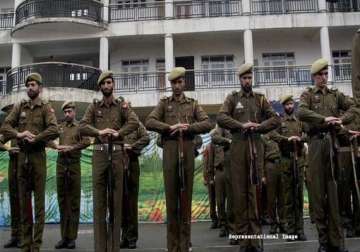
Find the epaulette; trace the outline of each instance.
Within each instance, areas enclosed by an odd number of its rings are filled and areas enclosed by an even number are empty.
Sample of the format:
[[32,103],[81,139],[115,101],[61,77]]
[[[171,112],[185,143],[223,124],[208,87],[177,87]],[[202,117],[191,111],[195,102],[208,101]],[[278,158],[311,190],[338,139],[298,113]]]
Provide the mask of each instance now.
[[311,87],[307,87],[306,90],[310,92],[314,89]]
[[99,103],[100,101],[96,98],[93,99],[93,104],[95,104],[95,105]]
[[118,96],[120,97],[116,98],[116,101],[119,103],[121,103],[125,101],[125,100],[122,96]]
[[339,90],[337,88],[333,87],[330,89],[332,92],[337,92]]
[[165,95],[161,97],[160,100],[167,100],[169,98]]
[[258,92],[252,92],[256,95],[261,96],[266,96],[262,93]]
[[27,103],[27,100],[26,99],[22,99],[20,102],[21,105],[22,103],[22,105]]
[[234,90],[234,92],[233,90],[231,94],[233,95],[236,95],[238,92]]
[[45,105],[49,103],[49,100],[47,99],[42,99],[42,104]]

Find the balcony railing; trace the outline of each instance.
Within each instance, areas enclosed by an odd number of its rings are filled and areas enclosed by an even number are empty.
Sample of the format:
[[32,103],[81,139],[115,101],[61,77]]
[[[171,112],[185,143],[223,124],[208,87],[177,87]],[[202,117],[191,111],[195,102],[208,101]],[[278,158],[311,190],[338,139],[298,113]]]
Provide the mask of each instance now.
[[133,21],[154,20],[160,20],[165,18],[165,2],[142,2],[138,2],[117,4],[110,5],[109,8],[110,17],[109,18],[111,22]]
[[6,94],[5,90],[6,92],[6,81],[0,81],[0,96],[1,96]]
[[174,18],[181,18],[204,17],[210,17],[231,16],[236,16],[242,14],[241,1],[229,0],[215,0],[211,1],[207,0],[201,1],[174,1]]
[[251,0],[251,13],[254,15],[262,15],[277,14],[300,13],[305,13],[318,12],[318,0]]
[[[310,66],[281,66],[279,67],[254,67],[253,85],[256,87],[273,86],[305,86],[313,84],[310,72]],[[191,91],[205,89],[236,88],[240,86],[236,69],[217,69],[215,70],[197,70],[187,71],[185,78],[186,80],[186,90]],[[156,72],[152,73],[144,72],[142,73],[119,73],[114,76],[115,82],[115,91],[118,93],[133,93],[158,90],[165,91],[166,89],[166,72]],[[332,77],[333,82],[351,82],[351,64],[338,64],[331,67]]]
[[43,83],[45,87],[53,87],[76,88],[92,90],[96,90],[97,86],[97,80],[101,72],[99,69],[87,66],[75,64],[56,62],[45,62],[36,64],[26,65],[14,68],[8,71],[7,75],[6,90],[2,93],[8,94],[25,89],[25,78],[29,73],[33,72],[37,72],[41,74],[43,78]]
[[360,0],[328,0],[327,2],[327,6],[328,12],[356,12],[360,11]]
[[11,29],[13,27],[14,13],[15,12],[1,13],[0,11],[0,29]]
[[84,19],[96,22],[102,22],[102,8],[103,6],[101,2],[92,0],[30,0],[26,0],[19,5],[16,10],[16,25],[24,21],[34,18],[43,18],[64,17],[73,18]]

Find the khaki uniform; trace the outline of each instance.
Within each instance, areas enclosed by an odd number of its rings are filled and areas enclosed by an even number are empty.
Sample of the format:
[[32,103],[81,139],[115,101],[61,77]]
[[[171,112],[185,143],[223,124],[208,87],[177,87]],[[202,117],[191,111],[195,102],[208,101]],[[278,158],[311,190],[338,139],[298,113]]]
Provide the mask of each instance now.
[[[45,219],[45,195],[46,173],[46,159],[45,146],[47,142],[58,137],[58,132],[56,118],[54,112],[50,104],[39,97],[32,101],[25,100],[15,106],[5,120],[2,130],[5,138],[12,139],[16,138],[17,133],[27,130],[36,135],[35,143],[31,144],[20,141],[18,143],[20,150],[17,161],[19,198],[21,199],[20,204],[20,209],[22,237],[22,247],[23,251],[29,251],[33,248],[33,251],[38,251],[41,245]],[[35,208],[35,223],[33,224],[31,200],[31,192],[34,192]],[[28,160],[28,165],[25,165],[26,159]]]
[[229,232],[233,232],[234,227],[234,218],[232,210],[232,204],[233,204],[231,196],[232,191],[231,188],[230,163],[230,145],[232,137],[229,131],[221,128],[217,128],[211,133],[212,143],[214,147],[214,156],[215,178],[216,198],[217,206],[219,214],[219,221],[220,225],[224,225]]
[[[19,241],[21,240],[20,214],[20,202],[18,192],[18,180],[17,176],[18,172],[17,165],[17,159],[18,153],[9,153],[8,176],[9,195],[10,201],[10,213],[11,239]],[[7,151],[7,149],[4,145],[5,140],[1,134],[0,137],[0,151]],[[16,141],[12,139],[11,143],[11,147],[16,147]]]
[[[328,126],[324,121],[326,116],[340,116],[340,110],[347,111],[352,105],[351,100],[335,89],[330,89],[326,87],[323,91],[316,87],[310,88],[303,92],[300,98],[299,113],[299,119],[307,123],[309,127],[309,174],[313,209],[313,213],[319,236],[319,241],[322,246],[337,247],[342,247],[343,235],[341,224],[336,183],[331,180],[330,151],[329,135],[327,134]],[[346,112],[342,117],[343,124],[348,124],[351,120],[353,116]]]
[[59,153],[57,160],[57,185],[58,201],[60,213],[60,220],[61,236],[62,240],[75,240],[77,237],[80,214],[81,186],[81,165],[80,167],[81,150],[90,145],[90,139],[85,137],[85,138],[80,137],[78,130],[79,128],[79,123],[75,121],[73,122],[64,122],[59,125],[59,145],[66,145],[73,146],[74,150],[67,153]]
[[149,144],[150,138],[144,126],[140,123],[140,127],[135,131],[126,136],[124,141],[131,146],[131,150],[127,151],[128,158],[127,160],[127,174],[125,179],[127,179],[127,191],[124,192],[123,202],[122,225],[122,240],[131,242],[132,241],[136,242],[138,239],[138,205],[139,183],[140,171],[139,162],[138,158],[141,154],[142,149]]
[[353,39],[352,54],[352,86],[353,96],[357,106],[359,106],[360,104],[360,28],[356,33]]
[[[124,164],[123,163],[124,154],[123,149],[124,137],[138,128],[139,124],[138,118],[134,112],[130,109],[123,99],[114,99],[109,106],[102,100],[100,101],[96,100],[88,107],[80,124],[80,132],[81,136],[86,136],[95,137],[95,142],[92,160],[93,168],[92,173],[93,181],[94,227],[95,251],[100,252],[105,251],[109,252],[120,251],[120,241],[121,217],[122,208]],[[109,165],[107,144],[107,139],[99,137],[99,130],[110,128],[118,131],[120,135],[118,139],[113,140],[114,149],[113,150],[112,177],[113,183],[113,210],[114,218],[112,240],[107,230],[106,220],[108,205],[107,189],[108,185],[108,169]]]
[[[169,252],[188,252],[190,241],[191,205],[194,171],[194,144],[193,140],[195,135],[208,132],[212,127],[208,117],[196,100],[187,97],[183,95],[178,102],[173,96],[162,98],[159,103],[146,119],[146,129],[155,131],[161,134],[164,146],[163,151],[163,167],[165,187],[167,215],[167,246]],[[188,130],[184,132],[183,141],[185,188],[185,193],[184,197],[180,197],[180,185],[178,161],[179,157],[179,140],[177,134],[172,137],[169,133],[170,126],[178,123],[178,122],[191,124]],[[181,205],[178,203],[182,199]]]
[[284,214],[284,199],[285,193],[283,185],[284,174],[280,164],[280,157],[281,159],[280,150],[278,144],[267,135],[263,135],[264,145],[265,164],[264,171],[266,179],[267,195],[267,211],[269,218],[272,232],[275,234],[278,226],[280,230],[285,230],[286,222]]
[[[303,190],[305,166],[304,147],[302,142],[297,144],[297,157],[298,155],[297,166],[298,182],[297,192],[293,191],[296,190],[294,174],[294,147],[293,143],[288,141],[288,138],[292,136],[297,136],[303,139],[304,126],[294,114],[289,115],[285,113],[281,118],[281,126],[272,134],[271,138],[276,141],[279,145],[281,153],[281,166],[283,170],[282,182],[284,194],[284,217],[286,220],[287,225],[286,230],[288,234],[300,235],[304,234],[303,209],[304,202],[303,199]],[[294,198],[296,194],[298,198]]]
[[[250,161],[249,137],[241,129],[243,124],[249,121],[261,123],[261,125],[253,135],[254,143],[259,154],[263,153],[263,145],[260,137],[260,133],[265,133],[277,127],[279,123],[278,117],[275,113],[271,106],[263,95],[255,92],[246,93],[242,91],[235,92],[227,96],[218,114],[217,121],[220,126],[231,131],[233,137],[230,149],[231,157],[231,173],[233,193],[235,224],[235,230],[236,234],[261,234],[260,219],[258,205],[257,190],[256,185],[250,183],[249,177],[250,167]],[[240,240],[240,247],[255,247],[259,249],[260,241],[255,239],[251,240]],[[259,175],[260,179],[259,184],[261,184],[261,179],[263,171],[263,157],[259,156],[255,158],[256,160],[256,165],[260,173]]]

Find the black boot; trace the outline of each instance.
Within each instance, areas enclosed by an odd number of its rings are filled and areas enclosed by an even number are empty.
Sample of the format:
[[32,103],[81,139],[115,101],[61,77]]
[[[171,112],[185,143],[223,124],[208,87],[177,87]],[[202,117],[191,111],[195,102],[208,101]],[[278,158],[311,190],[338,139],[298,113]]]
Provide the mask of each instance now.
[[319,249],[318,247],[318,252],[328,252],[327,247],[325,244],[320,244]]
[[216,220],[212,220],[212,225],[211,223],[210,229],[214,229],[218,228],[218,221]]
[[5,243],[3,247],[6,248],[18,248],[19,244],[20,246],[20,242],[17,238],[13,237],[6,243]]
[[67,244],[67,249],[75,249],[76,247],[76,245],[75,240],[69,240]]
[[303,233],[299,233],[301,234],[298,234],[297,240],[300,241],[306,241],[307,239],[306,235]]
[[225,227],[226,226],[222,226],[219,233],[219,237],[226,237],[227,235],[227,231]]
[[131,249],[136,249],[137,248],[136,243],[136,241],[129,241],[128,244],[128,248]]
[[60,249],[67,248],[67,243],[69,242],[65,239],[60,240],[55,246],[55,249]]
[[128,240],[121,240],[120,244],[120,248],[128,248],[129,247],[129,243]]

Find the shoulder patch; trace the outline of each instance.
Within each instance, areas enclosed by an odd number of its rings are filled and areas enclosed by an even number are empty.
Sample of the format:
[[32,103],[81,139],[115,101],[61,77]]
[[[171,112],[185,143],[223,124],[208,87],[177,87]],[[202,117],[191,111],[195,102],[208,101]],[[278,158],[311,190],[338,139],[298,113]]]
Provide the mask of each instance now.
[[339,90],[337,88],[333,87],[330,89],[332,92],[337,92]]
[[24,104],[28,102],[27,101],[26,99],[22,99],[20,102],[20,104]]
[[312,87],[307,87],[306,90],[311,92],[313,89]]
[[231,94],[233,95],[236,95],[238,92],[234,90],[234,92],[233,90]]
[[255,95],[260,96],[266,96],[262,93],[258,92],[254,92]]
[[120,103],[125,101],[125,99],[121,96],[119,96],[116,100]]
[[94,105],[95,104],[99,103],[99,100],[95,98],[93,100]]
[[126,109],[128,109],[129,105],[128,102],[123,101],[122,103],[121,101],[121,108]]
[[45,99],[42,99],[42,104],[44,104],[44,105],[49,103],[49,100]]

